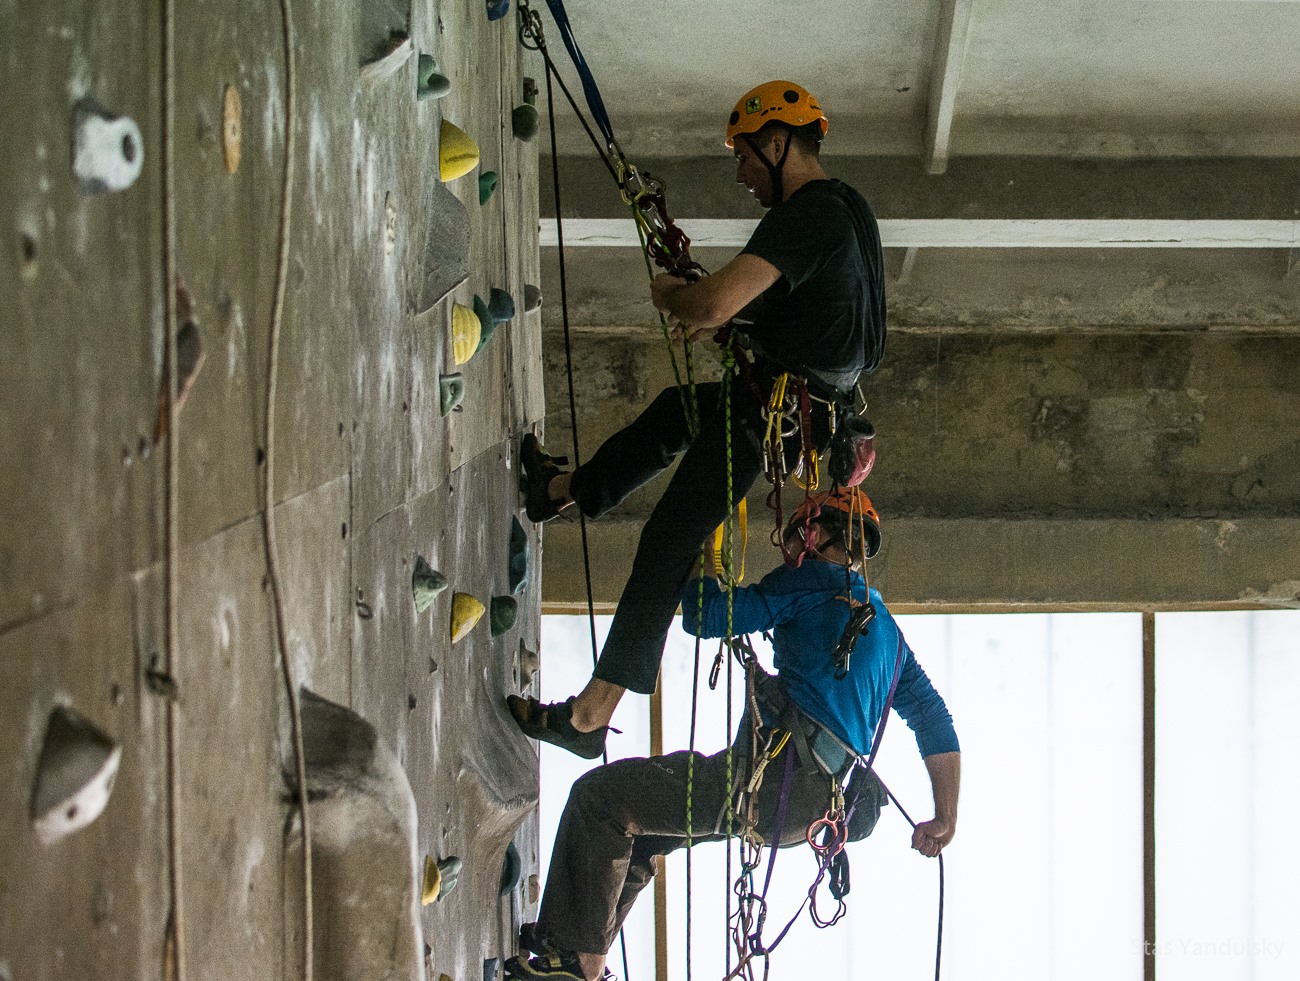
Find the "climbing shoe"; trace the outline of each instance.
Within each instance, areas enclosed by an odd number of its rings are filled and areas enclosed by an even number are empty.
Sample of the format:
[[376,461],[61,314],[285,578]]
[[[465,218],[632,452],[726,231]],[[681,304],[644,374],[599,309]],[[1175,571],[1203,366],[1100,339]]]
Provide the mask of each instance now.
[[596,759],[604,753],[606,735],[611,727],[604,727],[588,732],[580,732],[571,724],[572,706],[576,696],[562,702],[548,704],[539,702],[536,698],[511,695],[507,697],[508,706],[520,729],[530,738],[550,743],[586,759]]
[[550,498],[549,487],[551,480],[565,472],[559,468],[568,463],[567,457],[555,457],[547,454],[534,434],[526,433],[521,441],[520,458],[524,478],[525,504],[526,514],[530,521],[540,523],[555,517],[561,512],[561,503]]
[[[506,977],[523,981],[586,981],[586,977],[582,971],[576,954],[566,951],[555,951],[526,958],[522,956],[513,957],[506,960],[505,965]],[[615,976],[606,968],[600,981],[616,981]]]
[[520,925],[519,932],[519,944],[520,948],[533,954],[550,954],[555,952],[556,948],[547,938],[539,923],[535,922],[527,922]]

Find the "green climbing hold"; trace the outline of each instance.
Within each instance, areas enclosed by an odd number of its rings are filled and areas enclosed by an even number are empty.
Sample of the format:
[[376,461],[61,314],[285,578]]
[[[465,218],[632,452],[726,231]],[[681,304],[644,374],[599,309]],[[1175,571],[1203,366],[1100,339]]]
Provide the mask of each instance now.
[[494,324],[508,323],[515,315],[516,311],[515,303],[512,297],[507,291],[494,287],[490,291],[487,307],[489,315]]
[[434,99],[440,99],[446,96],[451,91],[451,84],[449,79],[438,71],[436,60],[431,55],[420,54],[418,59],[417,80],[417,100]]
[[516,600],[510,596],[500,596],[491,598],[489,619],[491,635],[494,637],[502,635],[513,627],[517,618],[518,606]]
[[503,862],[499,886],[499,897],[505,897],[518,885],[522,871],[522,860],[516,846],[512,840],[507,848]]
[[417,614],[424,612],[447,586],[448,582],[444,576],[432,568],[422,556],[417,555],[412,580],[412,584],[414,603]]
[[527,585],[528,571],[528,541],[526,533],[517,517],[512,517],[512,524],[509,541],[508,574],[511,594],[517,594]]
[[498,184],[499,180],[499,176],[497,172],[493,171],[485,171],[479,175],[478,181],[479,197],[480,205],[484,205],[490,199]]
[[478,344],[475,350],[475,354],[485,346],[495,331],[497,324],[492,316],[487,302],[476,294],[473,301],[473,309],[480,322],[480,335]]
[[463,400],[465,392],[465,382],[463,374],[458,372],[441,376],[439,383],[440,411],[442,416],[446,417],[449,413],[457,409]]
[[512,132],[514,136],[524,142],[528,142],[535,138],[539,128],[539,115],[535,105],[537,90],[536,82],[531,77],[525,77],[523,81],[524,103],[515,107],[512,111],[511,118]]

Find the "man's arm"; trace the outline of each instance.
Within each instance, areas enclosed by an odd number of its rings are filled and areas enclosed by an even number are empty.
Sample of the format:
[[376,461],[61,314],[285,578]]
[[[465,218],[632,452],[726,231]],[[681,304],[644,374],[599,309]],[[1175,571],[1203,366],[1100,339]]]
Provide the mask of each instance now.
[[654,307],[672,319],[693,328],[693,334],[725,324],[749,303],[774,284],[782,274],[769,261],[747,253],[738,255],[715,273],[691,284],[669,274],[660,274],[653,280],[651,290]]
[[928,857],[936,857],[953,838],[955,831],[960,780],[960,752],[948,752],[927,756],[924,760],[931,783],[935,809],[935,819],[918,824],[912,837],[912,847]]

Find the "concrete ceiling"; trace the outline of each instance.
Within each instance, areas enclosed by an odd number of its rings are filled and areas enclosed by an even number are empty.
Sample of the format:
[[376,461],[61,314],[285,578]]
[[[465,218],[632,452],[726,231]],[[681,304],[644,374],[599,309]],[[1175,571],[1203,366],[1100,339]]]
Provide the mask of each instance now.
[[[629,159],[669,181],[669,207],[703,252],[715,245],[714,262],[743,243],[762,212],[732,185],[731,160],[719,141],[724,117],[741,93],[756,81],[788,76],[815,91],[832,121],[824,152],[828,171],[860,188],[877,211],[891,269],[891,309],[897,326],[1061,324],[1104,324],[1140,324],[1151,304],[1128,302],[1124,282],[1159,291],[1163,282],[1188,282],[1178,315],[1152,310],[1150,324],[1300,326],[1300,3],[1253,0],[1095,0],[1052,5],[1033,0],[888,0],[809,2],[661,0],[653,6],[567,0],[571,23],[604,96],[618,141]],[[568,104],[557,106],[556,133],[562,161],[567,245],[599,247],[588,260],[595,275],[576,278],[581,322],[596,328],[652,318],[639,280],[613,286],[597,271],[636,251],[634,227]],[[1065,266],[1093,269],[1100,261],[1086,252],[1118,249],[1131,254],[1103,263],[1117,273],[1114,289],[1104,280],[1066,300],[1057,284]],[[986,302],[987,263],[974,255],[999,249],[996,265],[1014,289],[1003,314]],[[544,15],[550,46],[572,91],[581,91],[552,21]],[[542,245],[556,243],[549,181],[542,181]],[[1192,252],[1210,253],[1219,276],[1204,278],[1205,260]],[[1223,279],[1252,283],[1246,294],[1223,286]]]
[[[1300,3],[1251,0],[1091,0],[1085,3],[1044,3],[1039,0],[747,0],[662,0],[650,5],[568,0],[566,8],[603,93],[623,149],[644,156],[692,156],[718,152],[722,117],[748,85],[776,76],[797,80],[818,94],[832,121],[827,153],[881,155],[921,153],[928,127],[942,148],[951,130],[951,154],[1154,156],[1280,156],[1300,154]],[[586,139],[566,112],[558,129],[564,153],[581,150]],[[558,61],[567,61],[554,29],[550,31]]]

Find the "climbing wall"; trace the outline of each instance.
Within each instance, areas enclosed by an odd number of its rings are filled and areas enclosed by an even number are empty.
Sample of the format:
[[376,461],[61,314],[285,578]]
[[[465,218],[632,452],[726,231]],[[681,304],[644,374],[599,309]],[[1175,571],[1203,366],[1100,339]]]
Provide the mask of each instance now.
[[[518,46],[516,12],[500,0],[372,0],[264,3],[150,5],[56,1],[9,9],[0,65],[0,103],[8,130],[0,160],[0,207],[11,243],[0,264],[0,508],[0,981],[77,978],[303,978],[305,930],[311,922],[314,977],[487,978],[535,907],[537,766],[535,748],[514,729],[502,699],[529,684],[539,639],[540,537],[519,511],[517,437],[543,417],[540,315],[527,284],[537,284],[537,148],[510,125],[535,57]],[[294,732],[303,734],[310,833],[304,843]],[[439,898],[422,906],[426,859],[442,869]],[[264,521],[268,468],[273,468],[273,538]],[[305,897],[304,844],[313,849],[311,895]]]

